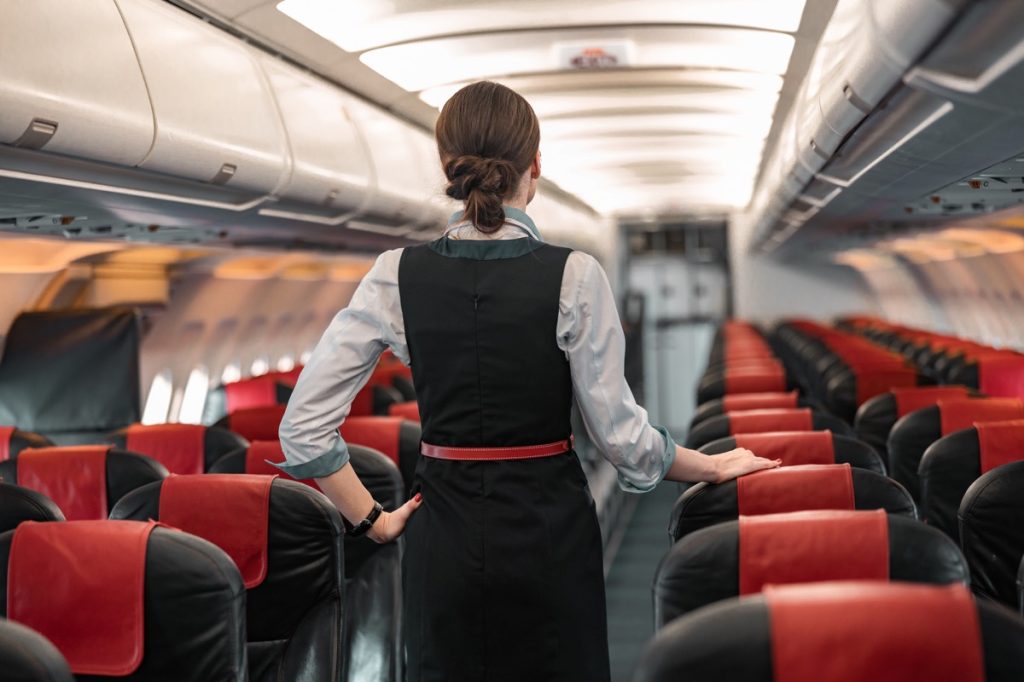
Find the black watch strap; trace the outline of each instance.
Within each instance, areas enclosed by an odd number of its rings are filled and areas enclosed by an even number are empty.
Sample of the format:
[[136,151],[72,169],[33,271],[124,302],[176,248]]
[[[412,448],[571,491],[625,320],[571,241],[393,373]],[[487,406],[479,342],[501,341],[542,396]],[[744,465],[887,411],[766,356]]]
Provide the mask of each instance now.
[[368,514],[366,518],[356,525],[349,531],[348,535],[352,537],[357,537],[366,534],[379,517],[383,510],[382,504],[375,501],[374,506]]

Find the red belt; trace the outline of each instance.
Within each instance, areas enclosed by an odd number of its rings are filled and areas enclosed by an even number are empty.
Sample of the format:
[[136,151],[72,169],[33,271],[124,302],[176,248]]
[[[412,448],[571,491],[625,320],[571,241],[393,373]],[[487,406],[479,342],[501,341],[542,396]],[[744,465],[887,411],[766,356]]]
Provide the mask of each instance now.
[[539,458],[561,454],[572,450],[574,441],[571,436],[569,439],[547,444],[525,446],[476,448],[470,447],[452,447],[432,445],[425,442],[421,443],[421,453],[425,456],[439,459],[452,460],[488,460],[492,461]]

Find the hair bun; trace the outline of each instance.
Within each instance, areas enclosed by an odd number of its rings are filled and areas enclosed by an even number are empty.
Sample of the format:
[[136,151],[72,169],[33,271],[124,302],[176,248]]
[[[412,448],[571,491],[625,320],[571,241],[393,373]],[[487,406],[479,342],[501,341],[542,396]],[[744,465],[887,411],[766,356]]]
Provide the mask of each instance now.
[[463,155],[453,159],[445,165],[445,173],[449,181],[446,192],[449,197],[466,202],[466,215],[479,227],[496,229],[504,223],[503,199],[515,185],[519,175],[510,161],[469,155]]

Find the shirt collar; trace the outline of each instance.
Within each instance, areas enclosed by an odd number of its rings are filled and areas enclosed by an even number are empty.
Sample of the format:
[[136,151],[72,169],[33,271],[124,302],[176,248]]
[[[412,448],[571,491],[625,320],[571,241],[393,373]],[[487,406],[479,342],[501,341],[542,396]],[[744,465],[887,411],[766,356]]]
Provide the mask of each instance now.
[[[539,230],[533,220],[522,210],[509,206],[502,205],[505,215],[505,224],[516,226],[527,232],[530,237],[538,240],[542,240]],[[464,222],[464,211],[460,210],[452,214],[448,221],[449,229]]]

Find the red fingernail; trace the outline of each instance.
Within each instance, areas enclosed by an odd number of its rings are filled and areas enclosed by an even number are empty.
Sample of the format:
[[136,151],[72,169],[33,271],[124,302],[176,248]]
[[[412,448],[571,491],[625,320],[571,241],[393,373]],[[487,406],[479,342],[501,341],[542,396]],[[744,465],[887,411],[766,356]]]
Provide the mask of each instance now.
[[414,498],[416,502],[420,502],[422,498],[422,494],[421,493],[417,493]]

